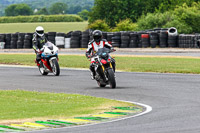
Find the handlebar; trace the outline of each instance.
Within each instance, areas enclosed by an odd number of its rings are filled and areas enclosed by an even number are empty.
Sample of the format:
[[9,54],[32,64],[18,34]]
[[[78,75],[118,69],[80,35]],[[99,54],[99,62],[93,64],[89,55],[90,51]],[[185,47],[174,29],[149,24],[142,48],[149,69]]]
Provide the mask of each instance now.
[[[98,56],[96,52],[95,54],[89,57],[89,59],[94,58],[92,57]],[[116,49],[112,49],[108,52],[111,53],[116,51]]]

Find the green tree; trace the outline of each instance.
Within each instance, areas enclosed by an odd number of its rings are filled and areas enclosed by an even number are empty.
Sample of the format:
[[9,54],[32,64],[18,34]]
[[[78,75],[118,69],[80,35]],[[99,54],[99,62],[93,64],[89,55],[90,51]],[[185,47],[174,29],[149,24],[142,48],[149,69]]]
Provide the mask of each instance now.
[[88,10],[84,10],[78,13],[78,15],[84,20],[88,20],[89,11]]
[[49,10],[51,14],[66,14],[67,12],[68,7],[67,4],[59,2],[55,3],[52,5],[51,6],[49,9]]
[[181,4],[186,3],[191,6],[194,1],[200,1],[198,0],[152,0],[95,0],[94,6],[92,9],[92,10],[89,15],[89,23],[91,23],[98,19],[105,20],[111,27],[115,27],[117,22],[118,23],[120,20],[124,20],[128,18],[129,18],[134,22],[136,22],[138,18],[139,18],[143,15],[145,15],[148,13],[154,13],[155,11],[159,12],[163,12],[162,13],[166,11],[173,10],[178,6],[183,5]]
[[28,15],[32,15],[33,13],[32,9],[26,4],[13,4],[9,6],[5,9],[5,15],[8,16],[17,16],[21,15],[25,16]]
[[181,6],[176,7],[174,10],[169,11],[162,13],[148,13],[147,15],[143,15],[140,19],[139,18],[137,23],[138,25],[138,29],[141,30],[152,29],[158,27],[162,28],[171,27],[175,27],[178,29],[179,33],[196,33],[200,32],[199,24],[200,22],[200,2],[198,3],[193,3],[191,7],[189,7],[186,3]]
[[34,14],[38,15],[49,15],[49,12],[48,11],[45,7],[41,9]]

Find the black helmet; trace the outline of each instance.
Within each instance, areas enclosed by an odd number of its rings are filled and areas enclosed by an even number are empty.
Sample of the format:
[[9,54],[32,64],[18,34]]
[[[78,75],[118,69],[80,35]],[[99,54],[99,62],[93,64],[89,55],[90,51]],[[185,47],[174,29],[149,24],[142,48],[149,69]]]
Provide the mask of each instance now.
[[103,36],[101,31],[100,30],[97,30],[93,31],[92,35],[95,42],[100,42]]

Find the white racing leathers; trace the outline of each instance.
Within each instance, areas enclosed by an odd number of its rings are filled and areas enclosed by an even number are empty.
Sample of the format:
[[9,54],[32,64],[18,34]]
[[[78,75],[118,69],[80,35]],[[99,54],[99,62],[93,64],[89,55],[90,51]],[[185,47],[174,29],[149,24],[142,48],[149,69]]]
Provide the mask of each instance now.
[[[113,46],[106,41],[107,40],[102,40],[98,43],[93,40],[94,41],[89,42],[88,48],[86,52],[86,56],[89,55],[90,55],[91,51],[93,55],[95,53],[99,50],[98,49],[105,47],[111,48]],[[92,64],[94,62],[94,58],[92,58],[91,61]]]

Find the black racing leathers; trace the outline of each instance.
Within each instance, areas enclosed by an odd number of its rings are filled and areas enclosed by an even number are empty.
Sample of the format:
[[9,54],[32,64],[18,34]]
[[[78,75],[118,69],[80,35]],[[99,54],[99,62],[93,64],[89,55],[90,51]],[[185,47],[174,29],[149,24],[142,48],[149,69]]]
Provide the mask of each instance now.
[[33,49],[35,50],[36,54],[36,60],[38,63],[41,59],[41,53],[38,53],[38,52],[42,47],[43,49],[43,46],[47,41],[46,37],[44,36],[41,37],[39,36],[35,33],[34,33],[32,42],[33,44]]

